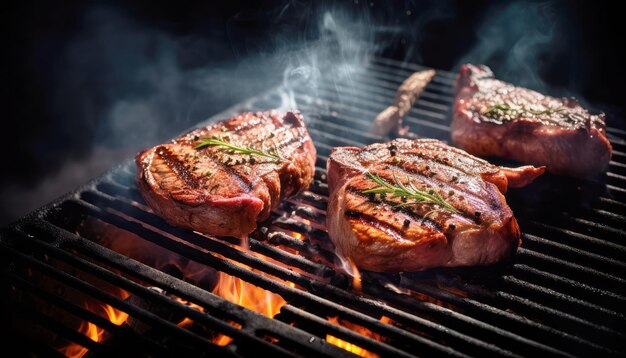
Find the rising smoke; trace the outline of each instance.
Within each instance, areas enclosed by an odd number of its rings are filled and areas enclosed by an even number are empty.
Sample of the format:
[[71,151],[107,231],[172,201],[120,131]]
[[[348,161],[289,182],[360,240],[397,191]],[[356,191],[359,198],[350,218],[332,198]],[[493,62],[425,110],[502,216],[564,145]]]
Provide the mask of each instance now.
[[[43,173],[34,187],[17,180],[1,188],[0,225],[17,218],[81,184],[123,159],[132,157],[137,151],[164,141],[233,104],[282,84],[284,89],[280,108],[287,109],[297,107],[292,93],[295,87],[312,98],[317,98],[321,87],[343,86],[343,93],[360,90],[350,82],[353,75],[367,71],[370,56],[384,54],[414,62],[434,58],[450,64],[450,71],[463,62],[484,63],[491,66],[497,76],[517,84],[559,95],[572,93],[551,87],[544,80],[543,72],[551,66],[551,54],[563,47],[562,25],[550,2],[520,2],[500,3],[480,13],[476,36],[462,56],[455,55],[453,59],[433,56],[433,52],[454,44],[439,42],[433,48],[424,48],[426,38],[439,38],[441,34],[428,32],[432,23],[451,24],[460,15],[454,1],[438,1],[387,5],[383,2],[363,0],[330,5],[323,2],[290,1],[279,6],[268,6],[250,11],[241,11],[226,21],[206,21],[196,29],[180,32],[139,19],[126,9],[95,4],[87,6],[79,21],[79,31],[69,39],[50,77],[50,112],[56,122],[52,133],[31,140],[41,147],[58,147],[54,171]],[[65,155],[71,150],[61,148],[70,144],[74,155]],[[424,63],[438,68],[439,63]],[[471,38],[462,32],[458,37]],[[321,77],[331,79],[322,84]]]
[[[80,20],[81,30],[68,43],[55,71],[51,92],[51,112],[63,114],[62,123],[41,140],[43,146],[78,145],[79,156],[58,158],[57,169],[43,176],[35,186],[20,182],[10,183],[1,188],[0,224],[19,217],[96,176],[116,163],[133,156],[140,150],[171,138],[230,105],[279,85],[284,84],[282,109],[292,109],[296,107],[292,89],[297,87],[312,98],[316,97],[320,74],[324,72],[337,83],[350,84],[350,75],[356,71],[363,71],[369,57],[377,47],[371,39],[375,29],[367,17],[352,17],[338,8],[320,7],[293,1],[282,7],[266,9],[251,15],[241,12],[227,22],[229,41],[214,37],[214,29],[199,33],[177,35],[141,22],[119,8],[97,5],[88,8]],[[250,23],[259,28],[260,36],[250,37]],[[286,17],[296,13],[302,18],[295,21]],[[55,143],[55,138],[67,138],[60,143]]]
[[485,14],[484,22],[477,30],[478,41],[471,51],[462,57],[458,64],[469,63],[490,65],[496,75],[518,85],[544,91],[548,88],[538,72],[544,65],[543,61],[553,48],[554,30],[557,23],[557,18],[550,2],[537,3],[514,2],[503,8],[496,8]]

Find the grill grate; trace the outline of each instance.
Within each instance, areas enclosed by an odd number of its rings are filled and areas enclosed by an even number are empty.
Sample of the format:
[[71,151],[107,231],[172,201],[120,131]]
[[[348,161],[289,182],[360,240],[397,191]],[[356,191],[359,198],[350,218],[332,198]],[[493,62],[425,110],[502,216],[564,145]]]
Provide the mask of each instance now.
[[[361,146],[384,139],[367,133],[371,119],[391,102],[400,83],[420,66],[376,57],[366,68],[355,72],[348,84],[320,83],[314,96],[296,91],[295,98],[306,119],[318,152],[314,182],[308,192],[286,201],[249,239],[249,251],[238,248],[238,239],[209,237],[170,226],[149,210],[134,185],[134,163],[127,162],[2,231],[0,246],[5,316],[15,339],[28,339],[29,345],[18,347],[46,356],[58,355],[59,342],[76,342],[94,354],[203,355],[253,356],[262,351],[282,356],[352,356],[349,352],[325,341],[330,334],[380,356],[448,355],[455,356],[499,356],[623,354],[626,293],[626,232],[623,228],[626,221],[626,132],[618,121],[609,118],[607,132],[615,151],[604,183],[543,176],[530,186],[506,194],[523,230],[523,245],[511,262],[489,267],[442,269],[393,275],[362,272],[362,292],[352,287],[352,278],[337,268],[340,264],[324,229],[326,202],[325,163],[332,146]],[[164,251],[204,269],[207,282],[218,270],[281,296],[287,302],[272,319],[230,302],[210,292],[210,283],[187,279],[169,265],[157,267],[102,245],[103,232],[114,232],[120,240],[138,240],[155,248],[155,256]],[[448,140],[454,74],[440,71],[405,119],[413,134]],[[282,103],[277,89],[214,116],[208,123],[246,110],[266,110]],[[83,297],[109,305],[131,316],[126,324],[116,325],[83,304]],[[91,322],[105,331],[106,337],[97,342],[80,333],[65,317]],[[370,334],[328,321],[331,316],[369,330]],[[224,347],[212,343],[214,335],[225,334],[234,340]],[[85,222],[102,228],[102,232],[85,230]],[[179,324],[186,317],[194,322],[190,329]],[[122,299],[120,289],[131,296]],[[204,313],[185,302],[202,307]]]

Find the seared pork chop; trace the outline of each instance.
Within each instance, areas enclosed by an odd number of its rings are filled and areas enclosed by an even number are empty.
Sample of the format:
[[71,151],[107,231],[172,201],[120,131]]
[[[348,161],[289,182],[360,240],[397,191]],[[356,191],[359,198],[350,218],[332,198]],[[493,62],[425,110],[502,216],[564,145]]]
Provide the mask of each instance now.
[[148,205],[159,215],[173,225],[213,235],[238,236],[246,235],[254,230],[257,222],[267,219],[272,209],[276,208],[282,199],[296,194],[306,189],[313,178],[316,151],[299,112],[272,112],[245,113],[207,127],[194,130],[172,141],[140,152],[135,159],[138,169],[136,182]]
[[550,97],[528,89],[514,86],[496,79],[488,67],[468,64],[461,66],[456,85],[456,98],[451,138],[454,144],[474,155],[485,156],[495,156],[510,159],[529,164],[546,166],[547,172],[578,177],[592,177],[606,171],[611,157],[612,148],[606,137],[604,114],[593,115],[573,99],[561,99]]
[[329,235],[341,254],[352,259],[361,269],[383,272],[417,271],[440,266],[486,265],[500,261],[512,253],[520,243],[520,231],[516,220],[503,195],[508,186],[524,186],[543,173],[543,168],[528,166],[514,169],[498,167],[437,140],[427,139],[412,140],[397,139],[390,142],[373,144],[363,148],[347,147],[335,148],[329,158],[327,166],[330,195],[327,216],[327,226]]

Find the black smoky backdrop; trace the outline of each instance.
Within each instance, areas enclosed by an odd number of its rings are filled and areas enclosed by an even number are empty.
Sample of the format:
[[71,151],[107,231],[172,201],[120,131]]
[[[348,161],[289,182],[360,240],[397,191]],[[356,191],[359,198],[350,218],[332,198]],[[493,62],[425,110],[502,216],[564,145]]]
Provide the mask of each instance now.
[[616,2],[588,1],[385,1],[379,0],[319,1],[178,1],[167,4],[151,1],[89,1],[72,0],[61,2],[40,1],[16,2],[3,10],[3,96],[5,113],[3,123],[0,226],[7,224],[83,183],[144,148],[173,137],[198,122],[234,104],[284,82],[288,76],[306,77],[312,84],[321,72],[337,69],[326,59],[330,55],[349,57],[342,64],[358,63],[370,55],[385,56],[454,72],[462,62],[484,63],[492,67],[499,78],[558,96],[575,96],[592,109],[606,112],[613,123],[623,124],[623,41],[619,40],[624,20]]

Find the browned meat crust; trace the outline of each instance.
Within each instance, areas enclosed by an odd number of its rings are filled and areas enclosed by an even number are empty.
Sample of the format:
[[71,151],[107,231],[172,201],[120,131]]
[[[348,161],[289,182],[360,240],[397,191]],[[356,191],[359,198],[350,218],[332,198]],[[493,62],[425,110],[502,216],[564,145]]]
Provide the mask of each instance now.
[[[515,169],[497,167],[437,140],[427,139],[413,140],[397,139],[390,142],[370,145],[361,149],[352,147],[335,148],[327,163],[330,194],[327,221],[329,235],[341,253],[354,261],[358,267],[368,270],[390,272],[422,270],[439,266],[458,266],[491,264],[500,261],[513,252],[520,242],[520,231],[516,220],[503,195],[511,179],[516,184],[528,183],[541,174],[543,169],[529,166]],[[366,193],[370,189],[376,188],[378,184],[371,180],[370,174],[375,174],[387,183],[439,193],[457,212],[450,211],[440,205],[427,202],[410,202],[406,197]]]
[[[244,113],[219,123],[192,131],[170,142],[140,152],[136,158],[138,170],[136,180],[139,189],[150,207],[170,224],[214,235],[239,236],[248,234],[256,228],[256,222],[265,220],[283,198],[293,195],[306,189],[313,178],[316,152],[301,115],[297,112],[272,112]],[[261,150],[276,151],[282,159],[276,160],[262,156],[232,152],[221,146],[207,146],[196,149],[202,138],[218,137],[230,143]]]
[[580,177],[592,177],[606,171],[611,157],[612,148],[605,134],[604,114],[592,115],[575,100],[553,98],[528,89],[515,86],[495,79],[489,67],[469,65],[461,66],[456,85],[457,91],[451,137],[454,144],[474,155],[502,157],[529,164],[546,166],[546,170],[552,173]]

